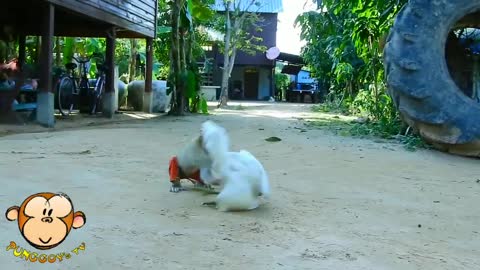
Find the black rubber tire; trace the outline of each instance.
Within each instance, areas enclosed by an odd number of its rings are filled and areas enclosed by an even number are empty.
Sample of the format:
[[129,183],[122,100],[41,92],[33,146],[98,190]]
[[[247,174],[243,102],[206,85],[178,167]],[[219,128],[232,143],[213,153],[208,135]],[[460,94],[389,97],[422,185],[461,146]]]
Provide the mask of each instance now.
[[448,34],[460,19],[467,15],[480,10],[480,0],[410,0],[397,16],[386,43],[384,50],[384,62],[389,93],[403,120],[424,138],[428,142],[432,143],[438,149],[459,155],[480,157],[480,122],[478,118],[480,114],[480,104],[464,95],[452,79],[448,70],[445,58],[445,46]]
[[57,102],[57,106],[60,113],[64,116],[70,115],[74,108],[76,100],[76,96],[74,93],[75,86],[75,82],[69,77],[62,77],[57,83],[56,89],[57,95],[56,94]]
[[94,89],[91,91],[89,91],[89,113],[92,115],[96,114],[97,112],[101,111],[102,107],[102,103],[101,105],[103,95],[105,90],[105,81],[103,77],[99,77],[95,83]]

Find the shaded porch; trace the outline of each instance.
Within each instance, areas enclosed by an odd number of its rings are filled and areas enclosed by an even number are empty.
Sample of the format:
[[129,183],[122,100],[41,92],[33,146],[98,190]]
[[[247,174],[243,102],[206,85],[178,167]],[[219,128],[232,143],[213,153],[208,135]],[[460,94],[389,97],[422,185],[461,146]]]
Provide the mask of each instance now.
[[[112,15],[112,13],[107,11],[108,6],[100,4],[104,0],[98,1],[83,0],[78,1],[44,0],[18,0],[5,2],[3,7],[10,12],[0,17],[0,23],[1,39],[11,42],[17,40],[18,48],[16,54],[16,63],[17,71],[14,77],[16,82],[21,83],[21,78],[32,74],[25,74],[25,45],[27,36],[41,36],[39,57],[38,87],[35,92],[35,106],[31,108],[35,113],[34,120],[42,126],[53,127],[55,123],[55,95],[53,69],[53,49],[55,36],[70,37],[100,37],[106,39],[105,64],[107,66],[105,90],[102,99],[102,115],[111,118],[116,113],[115,90],[117,86],[118,75],[115,75],[115,38],[145,38],[147,43],[146,50],[146,62],[145,91],[144,98],[146,102],[145,111],[151,111],[152,87],[153,52],[153,40],[155,33],[157,0],[148,0],[142,2],[150,2],[153,8],[148,15],[140,25],[128,21],[129,15],[136,15],[139,11],[133,8],[125,14]],[[11,90],[0,90],[0,113],[15,116],[15,112],[7,107],[13,96],[18,96],[22,90],[19,86]],[[143,7],[144,12],[149,7]]]

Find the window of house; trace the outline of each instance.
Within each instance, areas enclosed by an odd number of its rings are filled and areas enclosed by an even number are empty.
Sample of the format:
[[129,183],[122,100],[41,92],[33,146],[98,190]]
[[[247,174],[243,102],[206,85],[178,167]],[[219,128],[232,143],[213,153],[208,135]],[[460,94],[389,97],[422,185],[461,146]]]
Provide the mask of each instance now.
[[213,51],[213,47],[210,45],[204,45],[203,44],[202,49],[207,52]]
[[197,63],[199,67],[200,72],[202,79],[202,85],[205,86],[212,86],[213,84],[213,59],[207,59],[203,62],[201,62]]

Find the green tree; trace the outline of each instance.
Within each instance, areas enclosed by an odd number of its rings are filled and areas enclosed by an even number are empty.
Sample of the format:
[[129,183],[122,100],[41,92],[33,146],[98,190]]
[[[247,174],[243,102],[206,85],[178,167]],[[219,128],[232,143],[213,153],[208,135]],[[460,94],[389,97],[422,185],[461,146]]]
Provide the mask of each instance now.
[[295,22],[301,27],[301,37],[306,41],[306,45],[302,50],[302,55],[313,71],[314,75],[329,86],[329,101],[338,101],[337,104],[349,107],[353,112],[364,113],[374,120],[389,125],[398,121],[397,113],[386,91],[383,68],[382,50],[384,42],[396,14],[407,1],[403,0],[324,0],[319,5],[319,10],[301,14]]
[[290,79],[288,75],[287,74],[277,73],[276,71],[275,76],[275,81],[276,93],[280,93],[279,97],[281,101],[282,100],[283,100],[285,96],[285,94],[288,88],[290,83]]
[[261,4],[256,0],[223,0],[223,10],[219,15],[217,20],[216,28],[224,34],[224,40],[220,47],[224,57],[222,75],[221,92],[218,107],[223,107],[227,105],[228,97],[229,81],[235,62],[237,51],[240,50],[255,55],[257,51],[265,51],[266,47],[260,44],[263,39],[252,34],[254,30],[259,32],[263,30],[258,23],[262,21],[258,11]]
[[172,108],[171,113],[175,115],[183,115],[188,108],[192,112],[196,112],[200,109],[203,113],[207,111],[207,103],[200,95],[200,76],[196,62],[198,55],[197,55],[199,44],[196,40],[197,35],[196,30],[197,25],[212,18],[213,12],[207,7],[210,1],[204,0],[174,0],[165,2],[170,8],[170,12],[171,32],[170,37],[171,41],[170,60],[171,64],[169,76],[173,93],[172,98]]

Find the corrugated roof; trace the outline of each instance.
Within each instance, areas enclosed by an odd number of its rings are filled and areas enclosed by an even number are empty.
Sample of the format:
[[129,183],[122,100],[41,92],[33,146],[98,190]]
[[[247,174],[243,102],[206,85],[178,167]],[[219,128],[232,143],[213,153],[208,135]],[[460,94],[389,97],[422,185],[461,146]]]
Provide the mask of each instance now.
[[[244,10],[249,9],[247,11],[251,12],[266,13],[278,13],[283,12],[283,5],[282,0],[238,0],[233,0],[235,6],[239,6],[240,10]],[[225,7],[223,1],[224,0],[215,0],[215,3],[210,7],[214,10],[219,11],[225,11]],[[256,4],[251,5],[252,1],[256,1]]]

